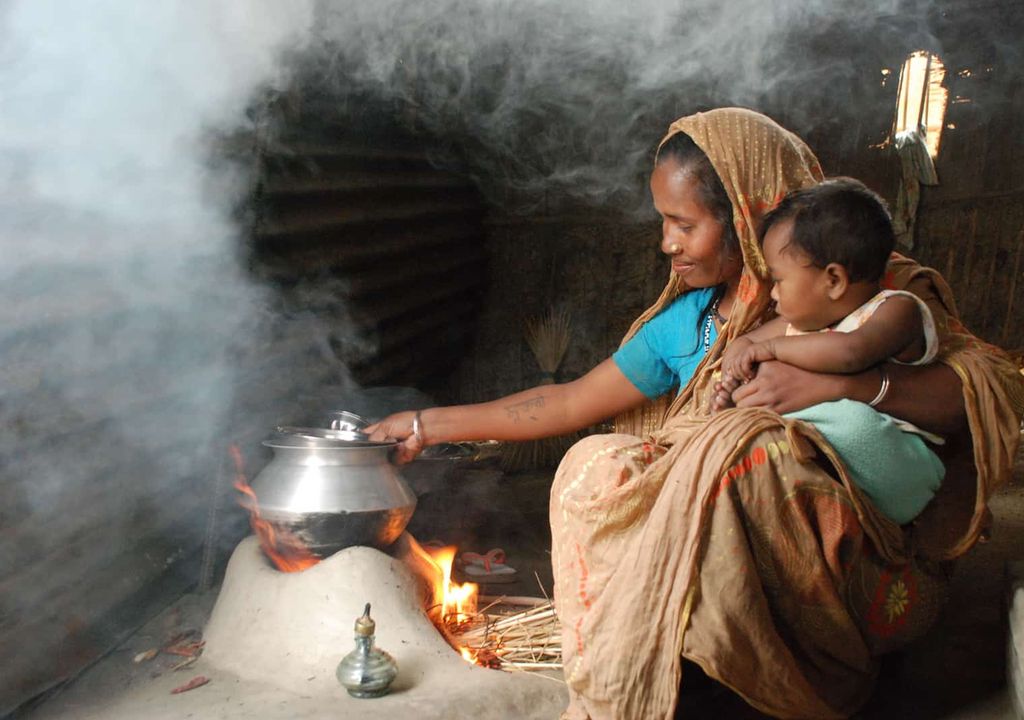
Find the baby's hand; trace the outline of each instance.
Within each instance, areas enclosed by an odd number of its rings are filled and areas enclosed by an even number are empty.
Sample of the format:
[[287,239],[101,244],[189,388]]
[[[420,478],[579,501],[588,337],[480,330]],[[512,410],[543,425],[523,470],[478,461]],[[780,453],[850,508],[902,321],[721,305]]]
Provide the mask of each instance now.
[[716,414],[721,411],[736,406],[732,399],[732,393],[741,385],[740,381],[736,379],[731,375],[727,373],[723,373],[721,380],[715,384],[714,389],[715,393],[712,400],[712,414]]
[[753,344],[747,337],[741,336],[731,341],[724,350],[721,366],[721,370],[724,380],[726,375],[730,375],[734,378],[738,378],[742,379],[743,376],[738,373],[740,359],[744,354]]
[[755,368],[758,363],[775,359],[774,347],[771,340],[760,343],[753,343],[747,342],[732,358],[726,358],[732,362],[727,366],[723,360],[723,373],[727,373],[733,377],[746,382],[754,378]]

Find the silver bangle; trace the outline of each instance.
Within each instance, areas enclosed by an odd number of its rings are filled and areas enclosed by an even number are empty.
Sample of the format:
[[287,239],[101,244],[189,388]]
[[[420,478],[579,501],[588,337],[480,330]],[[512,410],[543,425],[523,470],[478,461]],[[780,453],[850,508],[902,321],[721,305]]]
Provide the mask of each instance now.
[[879,365],[878,367],[881,378],[881,386],[877,395],[869,403],[869,407],[875,407],[885,400],[890,388],[890,381],[888,373],[884,365]]
[[413,416],[412,431],[413,434],[419,442],[421,446],[425,446],[425,438],[423,432],[423,428],[421,416],[421,411],[417,410]]

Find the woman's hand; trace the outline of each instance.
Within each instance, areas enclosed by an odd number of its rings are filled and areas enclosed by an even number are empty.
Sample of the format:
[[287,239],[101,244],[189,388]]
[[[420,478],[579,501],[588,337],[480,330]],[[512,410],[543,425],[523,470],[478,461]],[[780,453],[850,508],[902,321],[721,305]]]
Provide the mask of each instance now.
[[777,361],[768,361],[760,364],[754,378],[736,389],[731,396],[737,407],[763,407],[781,414],[792,412],[820,403],[842,398],[842,376],[811,372]]
[[[876,368],[849,375],[817,373],[800,369],[779,361],[771,361],[760,364],[756,377],[736,390],[732,397],[737,407],[765,407],[781,414],[792,412],[823,402],[846,399],[870,403],[880,391],[881,376]],[[947,436],[965,431],[967,421],[961,381],[955,371],[945,364],[937,362],[922,366],[909,366],[886,363],[885,369],[890,381],[890,390],[875,409],[912,423],[928,431]]]
[[403,411],[389,416],[365,428],[365,432],[370,435],[370,441],[381,442],[396,440],[400,441],[396,448],[395,455],[396,464],[405,464],[415,459],[424,448],[423,438],[413,432],[414,411]]

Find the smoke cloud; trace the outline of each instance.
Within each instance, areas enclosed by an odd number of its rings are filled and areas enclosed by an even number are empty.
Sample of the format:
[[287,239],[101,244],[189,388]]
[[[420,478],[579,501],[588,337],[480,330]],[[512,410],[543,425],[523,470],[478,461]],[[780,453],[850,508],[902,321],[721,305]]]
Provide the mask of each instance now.
[[[263,318],[263,297],[245,277],[238,253],[239,224],[231,209],[248,191],[246,174],[212,161],[211,139],[242,124],[257,92],[294,82],[324,92],[323,105],[341,122],[369,97],[475,175],[492,199],[554,207],[565,198],[605,207],[645,207],[644,179],[654,146],[672,117],[722,104],[785,108],[788,121],[805,127],[856,95],[856,87],[878,79],[835,57],[827,38],[927,32],[898,17],[898,0],[764,3],[760,0],[642,0],[626,5],[608,0],[412,0],[138,4],[101,0],[69,7],[51,0],[11,0],[0,8],[0,239],[4,260],[0,268],[0,422],[19,431],[5,434],[3,452],[17,454],[29,443],[74,426],[113,432],[129,447],[198,447],[222,421],[234,379],[229,349],[246,343]],[[87,465],[53,450],[34,455],[33,481],[17,500],[52,510],[54,492],[72,477],[87,478]],[[125,415],[124,408],[141,406],[158,391],[178,398],[170,407]],[[189,454],[183,452],[171,475],[187,472]],[[309,316],[296,325],[307,335],[318,319]]]
[[[644,178],[654,146],[672,117],[725,103],[782,109],[798,130],[856,96],[858,86],[878,81],[838,55],[828,39],[928,33],[900,14],[897,0],[766,2],[759,0],[642,0],[629,4],[600,0],[375,0],[327,0],[143,4],[103,0],[70,6],[50,0],[10,0],[0,7],[0,168],[0,421],[5,429],[0,446],[11,482],[5,520],[35,512],[60,516],[75,496],[66,489],[91,480],[123,452],[141,467],[157,456],[165,482],[196,473],[198,452],[224,423],[231,396],[242,382],[231,352],[254,344],[268,313],[265,296],[246,278],[239,246],[240,224],[231,211],[249,192],[247,173],[215,160],[214,139],[242,125],[256,95],[294,83],[321,93],[321,108],[342,124],[368,98],[433,143],[444,162],[459,162],[496,201],[552,209],[566,199],[615,209],[646,207]],[[321,321],[312,313],[293,318],[292,331],[306,337],[322,332]],[[123,489],[113,480],[103,492],[123,500]]]
[[498,202],[510,189],[529,199],[532,208],[563,195],[595,205],[640,207],[645,201],[644,180],[655,146],[672,118],[694,111],[728,104],[753,107],[778,114],[797,131],[805,131],[848,110],[868,88],[875,89],[884,59],[867,52],[867,68],[851,61],[851,48],[884,47],[888,42],[898,55],[909,40],[935,46],[925,21],[900,12],[898,0],[862,0],[845,4],[822,0],[767,3],[756,0],[641,0],[627,4],[605,0],[447,0],[425,3],[408,0],[384,0],[372,3],[333,1],[320,4],[314,53],[306,57],[306,69],[343,98],[357,89],[403,103],[413,125],[459,151],[465,165]]
[[[47,0],[17,0],[0,3],[0,340],[0,523],[5,538],[0,563],[2,629],[15,634],[38,618],[41,606],[66,620],[70,614],[93,621],[120,592],[104,573],[117,556],[155,550],[149,560],[158,570],[173,559],[182,524],[201,528],[206,518],[201,509],[215,469],[210,460],[214,439],[223,437],[228,410],[241,381],[238,354],[258,339],[268,303],[238,263],[240,230],[233,208],[249,190],[247,173],[223,160],[223,134],[240,126],[256,89],[287,82],[278,52],[302,42],[313,18],[311,2],[136,3],[108,0],[72,4]],[[47,636],[37,629],[31,644],[45,662],[57,662]],[[12,669],[7,682],[32,687],[20,674],[32,658],[30,652]],[[11,698],[6,683],[0,686],[0,715]],[[109,596],[85,590],[109,582]]]

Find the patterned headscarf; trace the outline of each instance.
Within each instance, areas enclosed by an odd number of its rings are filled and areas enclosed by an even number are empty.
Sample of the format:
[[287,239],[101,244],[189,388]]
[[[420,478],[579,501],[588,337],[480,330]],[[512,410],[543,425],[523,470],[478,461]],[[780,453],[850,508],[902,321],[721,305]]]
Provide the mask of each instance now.
[[[710,382],[722,350],[730,340],[751,330],[763,319],[770,302],[770,285],[757,233],[762,217],[792,191],[813,185],[823,179],[821,167],[815,156],[801,139],[762,114],[742,108],[722,108],[681,118],[672,124],[661,145],[678,132],[686,133],[708,157],[728,195],[733,209],[733,223],[739,241],[744,263],[738,294],[725,329],[688,384],[673,402],[671,397],[652,403],[617,420],[619,430],[643,435],[660,426],[667,412],[674,414],[692,397],[701,397]],[[623,341],[629,340],[643,325],[690,288],[673,272],[659,299],[634,322]]]
[[[988,521],[987,498],[1009,479],[1020,438],[1019,428],[1024,409],[1024,378],[1004,352],[975,338],[959,323],[951,290],[938,273],[893,253],[882,286],[912,291],[928,303],[938,326],[941,341],[939,361],[954,369],[961,382],[970,435],[969,447],[943,457],[948,471],[938,494],[915,524],[918,551],[933,558],[959,557],[976,542]],[[770,285],[756,233],[764,213],[775,207],[788,192],[818,183],[824,178],[817,159],[799,138],[762,114],[740,108],[724,108],[685,117],[672,124],[663,142],[678,132],[685,132],[709,158],[732,202],[734,225],[745,261],[737,296],[727,326],[679,396],[666,395],[616,419],[616,430],[647,438],[675,414],[707,415],[709,390],[716,377],[720,356],[730,340],[753,329],[768,313]],[[657,301],[634,322],[623,342],[632,337],[644,324],[689,288],[674,273]]]

